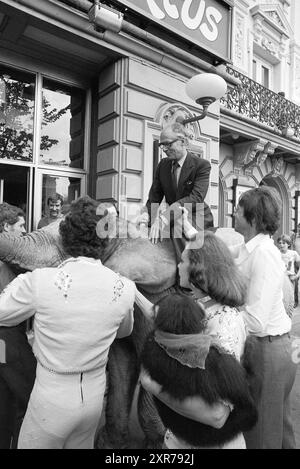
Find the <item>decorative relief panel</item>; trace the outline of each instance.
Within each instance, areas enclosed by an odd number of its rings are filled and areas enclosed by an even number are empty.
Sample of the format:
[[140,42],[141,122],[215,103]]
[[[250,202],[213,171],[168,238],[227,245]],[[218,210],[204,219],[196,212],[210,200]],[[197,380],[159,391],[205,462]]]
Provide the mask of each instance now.
[[263,29],[263,18],[259,16],[256,16],[254,20],[254,26],[253,30],[254,36],[254,41],[258,43],[262,42],[261,41],[261,37]]
[[295,63],[295,98],[300,101],[300,57],[297,57]]
[[251,10],[254,23],[254,41],[268,52],[279,60],[281,60],[282,56],[287,53],[287,40],[294,34],[284,12],[281,4],[273,2],[268,3],[264,3],[254,6]]
[[279,16],[277,12],[275,11],[270,11],[266,12],[266,15],[279,26],[282,28],[284,28],[284,25]]
[[262,37],[261,40],[261,45],[266,51],[275,56],[279,55],[278,54],[279,46],[278,42],[276,45],[275,42],[266,37]]
[[[175,123],[176,122],[181,122],[186,119],[194,117],[190,110],[184,106],[179,103],[175,103],[174,105],[169,105],[169,104],[161,106],[156,116],[156,120],[161,123],[162,128]],[[185,125],[186,129],[188,130],[190,139],[194,139],[198,136],[199,132],[198,123],[190,123]]]
[[238,13],[236,13],[235,20],[236,20],[235,33],[235,64],[238,66],[243,67],[244,65],[245,47],[245,18],[241,15]]
[[277,157],[279,158],[275,158],[273,162],[273,166],[271,174],[274,177],[276,177],[280,175],[282,171],[284,163],[284,161],[283,157]]

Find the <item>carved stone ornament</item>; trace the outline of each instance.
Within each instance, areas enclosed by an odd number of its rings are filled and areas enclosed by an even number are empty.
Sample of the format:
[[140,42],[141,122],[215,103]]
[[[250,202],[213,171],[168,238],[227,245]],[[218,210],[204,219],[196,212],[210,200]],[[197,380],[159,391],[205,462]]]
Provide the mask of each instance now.
[[286,38],[292,37],[293,31],[284,11],[282,3],[276,3],[273,1],[270,3],[257,3],[249,10],[254,20],[254,40],[259,43],[261,39],[262,34],[267,35],[271,34],[274,38],[277,37],[277,41],[280,42],[280,38],[283,34]]
[[238,144],[234,145],[234,152],[235,156],[234,165],[234,172],[237,174],[251,174],[254,168],[260,166],[264,163],[268,156],[273,155],[277,146],[271,142],[269,142],[263,139],[256,139],[258,140]]
[[254,34],[254,38],[255,42],[260,43],[261,39],[261,37],[263,29],[263,22],[262,18],[258,17],[256,17],[254,21],[254,28],[253,32]]
[[285,27],[283,23],[280,18],[280,17],[276,11],[268,11],[266,13],[268,17],[282,28],[284,28]]
[[[170,106],[163,112],[160,120],[163,128],[176,122],[180,121],[181,117],[184,120],[193,117],[192,113],[184,107],[179,104],[175,104]],[[190,140],[195,138],[195,128],[193,122],[185,125],[189,135]]]
[[284,161],[283,157],[278,157],[273,160],[273,166],[271,174],[274,177],[276,177],[280,175],[282,171],[284,163]]
[[248,169],[255,165],[256,156],[258,152],[262,152],[267,142],[261,139],[258,139],[254,141],[239,143],[234,145],[234,157],[235,155],[234,164],[234,170],[237,174],[245,172],[246,168]]
[[276,44],[267,38],[266,37],[262,37],[261,41],[261,45],[266,51],[275,56],[278,56],[278,52],[279,46],[280,45]]
[[237,64],[242,65],[244,64],[244,50],[245,28],[245,18],[238,14],[236,14],[235,43],[235,59]]
[[273,155],[277,146],[271,142],[267,142],[267,143],[262,151],[257,154],[256,160],[256,164],[257,166],[261,166],[264,163],[268,156],[269,156]]

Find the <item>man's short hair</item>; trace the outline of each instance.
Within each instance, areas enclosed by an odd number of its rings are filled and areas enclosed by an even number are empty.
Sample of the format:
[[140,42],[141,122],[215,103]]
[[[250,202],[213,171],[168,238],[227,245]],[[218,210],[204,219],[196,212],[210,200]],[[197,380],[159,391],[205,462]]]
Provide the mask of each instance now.
[[280,241],[285,243],[288,244],[289,247],[291,247],[292,241],[291,237],[289,235],[285,234],[284,234],[279,237],[278,236],[277,242],[279,243]]
[[61,202],[61,206],[63,205],[64,201],[63,202],[63,198],[60,194],[56,193],[48,197],[47,201],[47,205],[51,204],[50,203],[50,202],[55,203],[57,203],[59,201]]
[[247,222],[251,225],[255,219],[257,233],[271,234],[272,235],[276,232],[280,225],[282,204],[278,192],[274,188],[266,186],[261,186],[261,187],[249,190],[242,195],[238,203],[244,210],[244,216]]
[[5,203],[0,204],[0,233],[2,233],[3,232],[5,223],[10,224],[8,225],[13,225],[18,222],[19,218],[19,217],[23,217],[25,220],[25,215],[24,211],[20,208],[16,206],[8,204],[9,203],[3,202]]

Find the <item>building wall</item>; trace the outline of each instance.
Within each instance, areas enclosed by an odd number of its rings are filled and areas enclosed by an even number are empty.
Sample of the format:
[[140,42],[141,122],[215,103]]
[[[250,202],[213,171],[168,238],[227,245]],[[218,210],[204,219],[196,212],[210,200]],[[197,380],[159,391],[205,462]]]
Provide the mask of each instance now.
[[[272,76],[268,87],[276,93],[283,92],[286,98],[300,105],[300,4],[299,0],[235,0],[233,27],[233,68],[255,81],[260,82],[259,73],[255,77],[253,60],[270,69]],[[220,143],[220,186],[219,203],[224,205],[220,213],[219,225],[232,226],[236,183],[240,189],[260,186],[262,182],[277,188],[283,202],[282,231],[288,232],[293,229],[297,218],[295,211],[295,191],[299,189],[299,172],[297,165],[288,163],[285,159],[285,143],[281,141],[282,146],[277,154],[278,142],[272,132],[264,132],[258,128],[254,124],[252,128],[248,126],[248,142],[236,145],[233,139],[231,144]],[[260,163],[255,165],[248,171],[241,167],[240,161],[246,161],[255,137],[258,139],[256,149],[258,151],[264,148],[266,137],[272,150],[262,158]],[[233,123],[232,132],[237,133],[237,125]],[[221,113],[221,128],[225,118]],[[226,125],[226,132],[230,134],[231,129]],[[247,131],[243,133],[244,142],[247,137]],[[286,140],[286,152],[288,155],[288,144]],[[244,118],[240,116],[241,123]]]
[[234,180],[237,179],[238,185],[250,189],[258,186],[263,182],[277,189],[280,194],[283,205],[282,225],[281,232],[290,232],[293,227],[292,220],[295,219],[295,201],[294,197],[296,188],[295,166],[282,161],[280,168],[276,171],[274,167],[274,163],[270,157],[266,158],[263,164],[254,168],[250,175],[237,175],[235,168],[236,148],[232,145],[220,144],[220,187],[223,192],[221,198],[225,201],[223,218],[221,219],[219,224],[226,227],[233,227],[233,222],[234,202],[236,202],[234,194]]
[[[125,58],[107,67],[99,76],[98,101],[98,120],[96,194],[98,200],[110,200],[120,202],[126,201],[127,213],[121,213],[125,216],[134,217],[137,211],[146,201],[153,177],[153,139],[158,137],[169,110],[174,105],[179,106],[191,113],[199,113],[200,109],[185,93],[185,78],[172,72],[142,60]],[[202,150],[204,158],[208,159],[212,165],[210,189],[206,201],[210,204],[216,220],[218,219],[219,147],[219,103],[210,106],[209,116],[201,122],[201,130],[196,123],[193,133],[196,137],[192,143],[193,149],[198,148]],[[126,210],[123,205],[120,210]]]
[[261,59],[262,63],[271,67],[273,76],[271,87],[275,92],[284,92],[287,98],[300,104],[300,33],[299,29],[300,13],[300,0],[235,0],[233,31],[233,65],[248,77],[253,78],[253,60],[254,56]]

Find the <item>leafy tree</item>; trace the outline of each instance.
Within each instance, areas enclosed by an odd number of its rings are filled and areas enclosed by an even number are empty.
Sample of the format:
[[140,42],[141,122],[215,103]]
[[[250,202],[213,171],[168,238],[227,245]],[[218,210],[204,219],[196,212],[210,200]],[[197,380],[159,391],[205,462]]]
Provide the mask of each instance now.
[[[32,161],[33,132],[34,100],[34,87],[30,84],[12,80],[5,75],[0,75],[0,159],[4,158],[25,161]],[[45,126],[58,120],[70,109],[69,105],[59,110],[56,108],[52,108],[48,100],[43,95],[42,104],[42,126]],[[40,151],[46,151],[58,144],[58,140],[43,134],[40,144]]]

